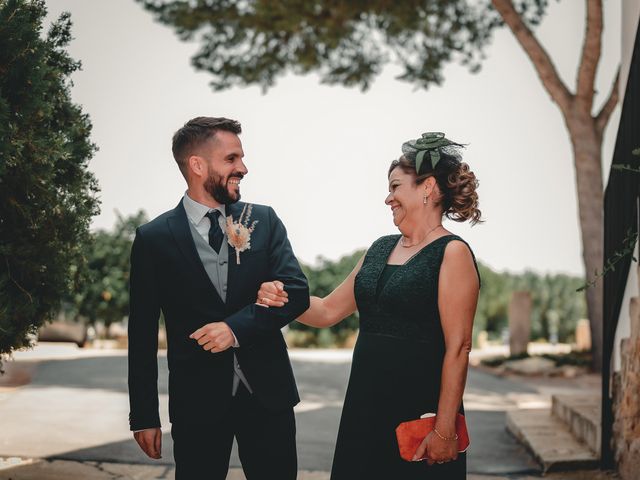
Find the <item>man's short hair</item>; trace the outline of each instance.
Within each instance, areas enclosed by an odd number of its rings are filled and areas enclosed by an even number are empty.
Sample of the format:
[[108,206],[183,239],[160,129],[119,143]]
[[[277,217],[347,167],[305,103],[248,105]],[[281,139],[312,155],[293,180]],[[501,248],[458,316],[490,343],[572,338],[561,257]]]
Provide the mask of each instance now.
[[231,132],[237,135],[241,133],[241,124],[237,121],[222,117],[197,117],[186,122],[182,128],[175,132],[172,141],[172,150],[174,158],[186,179],[187,171],[187,160],[200,146],[208,140],[214,137],[217,131],[226,131]]

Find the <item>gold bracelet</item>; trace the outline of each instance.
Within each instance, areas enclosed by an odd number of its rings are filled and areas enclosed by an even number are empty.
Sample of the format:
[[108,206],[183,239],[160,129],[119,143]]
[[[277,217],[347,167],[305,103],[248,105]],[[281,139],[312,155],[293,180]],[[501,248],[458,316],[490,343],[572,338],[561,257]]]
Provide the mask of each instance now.
[[433,431],[443,440],[446,441],[454,441],[458,440],[458,437],[457,432],[454,437],[446,437],[444,436],[434,427]]

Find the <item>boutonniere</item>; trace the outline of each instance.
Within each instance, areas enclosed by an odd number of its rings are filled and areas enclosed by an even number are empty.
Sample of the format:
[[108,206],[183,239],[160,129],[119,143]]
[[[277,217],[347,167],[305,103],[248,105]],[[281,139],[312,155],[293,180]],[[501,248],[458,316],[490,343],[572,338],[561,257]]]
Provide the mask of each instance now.
[[226,231],[229,245],[235,248],[237,264],[240,264],[240,253],[251,248],[250,242],[251,238],[251,233],[253,232],[258,221],[256,220],[249,225],[249,223],[252,211],[252,205],[246,203],[238,220],[234,221],[232,215],[229,215],[226,219]]

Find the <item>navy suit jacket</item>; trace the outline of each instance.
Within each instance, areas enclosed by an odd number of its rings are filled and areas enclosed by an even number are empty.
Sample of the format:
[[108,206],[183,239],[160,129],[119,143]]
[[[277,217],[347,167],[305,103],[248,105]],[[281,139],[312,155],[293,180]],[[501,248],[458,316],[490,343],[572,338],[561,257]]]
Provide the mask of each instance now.
[[[129,339],[129,368],[130,428],[134,430],[159,427],[158,398],[157,336],[160,311],[164,316],[168,345],[169,385],[169,413],[171,422],[201,423],[203,413],[219,408],[226,410],[231,399],[233,375],[233,351],[235,351],[242,370],[258,400],[267,408],[276,410],[290,408],[300,401],[285,344],[280,329],[301,315],[309,307],[309,291],[307,281],[293,253],[283,224],[270,206],[254,205],[251,220],[259,220],[251,237],[251,248],[241,253],[238,265],[235,249],[229,245],[229,257],[226,304],[220,297],[210,280],[198,255],[182,200],[178,206],[137,229],[131,252]],[[234,332],[241,347],[215,354],[206,351],[188,335],[204,325],[215,321],[225,321]],[[282,308],[264,308],[254,304],[260,283],[275,279],[283,281],[290,301]],[[237,220],[245,204],[240,202],[227,206],[226,213]]]

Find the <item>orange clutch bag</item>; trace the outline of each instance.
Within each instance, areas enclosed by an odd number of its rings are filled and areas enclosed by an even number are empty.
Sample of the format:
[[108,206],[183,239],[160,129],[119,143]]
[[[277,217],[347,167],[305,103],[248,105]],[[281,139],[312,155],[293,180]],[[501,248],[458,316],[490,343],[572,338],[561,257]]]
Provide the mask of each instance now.
[[[423,415],[420,419],[400,423],[396,429],[396,434],[401,457],[407,461],[412,461],[414,454],[428,433],[432,431],[435,425],[436,415],[432,413]],[[456,428],[458,447],[458,452],[465,452],[470,443],[464,415],[458,413],[456,420]]]

